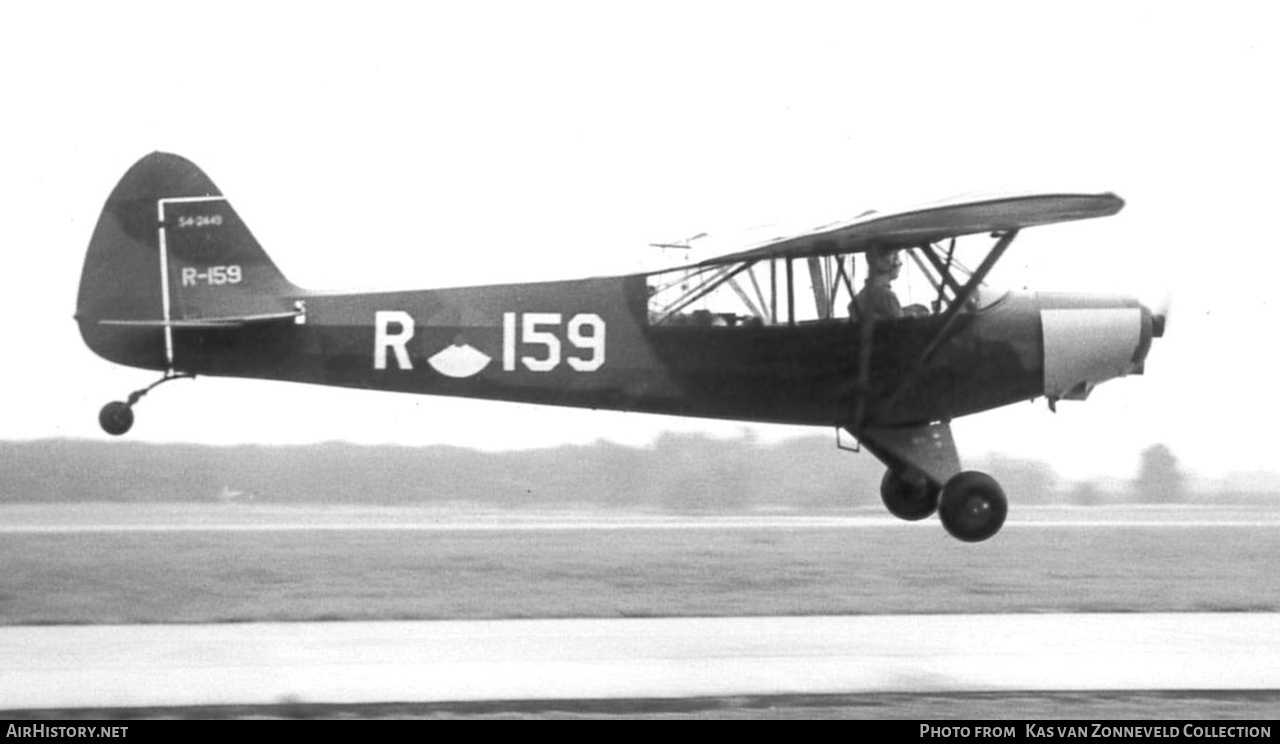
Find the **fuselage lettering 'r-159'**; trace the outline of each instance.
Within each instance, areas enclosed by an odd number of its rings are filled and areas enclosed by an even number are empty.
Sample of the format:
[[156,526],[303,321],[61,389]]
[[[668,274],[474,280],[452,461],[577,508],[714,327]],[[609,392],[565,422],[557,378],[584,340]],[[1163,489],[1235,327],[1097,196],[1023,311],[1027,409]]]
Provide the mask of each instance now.
[[[259,378],[349,387],[750,421],[837,427],[850,433],[887,466],[880,494],[891,513],[907,520],[939,513],[945,529],[962,540],[981,541],[998,532],[1008,511],[1004,493],[989,475],[962,471],[949,425],[952,418],[1038,397],[1080,400],[1104,380],[1141,372],[1153,339],[1163,334],[1164,318],[1131,298],[987,291],[982,281],[1020,231],[1028,227],[1112,215],[1124,205],[1114,194],[1034,194],[951,201],[909,211],[874,213],[776,238],[670,271],[541,283],[368,293],[314,292],[286,280],[212,182],[193,163],[174,155],[153,152],[132,167],[109,196],[92,237],[81,280],[76,317],[88,347],[110,361],[164,372],[159,381],[103,408],[99,423],[112,435],[129,431],[138,399],[165,380],[202,375]],[[909,260],[928,296],[903,307],[888,284]],[[960,262],[973,240],[981,244],[975,269]],[[861,292],[853,280],[861,271],[868,277]]]
[[[514,373],[518,368],[536,372],[550,372],[564,363],[577,372],[593,372],[601,368],[606,358],[605,321],[598,315],[590,313],[575,314],[565,324],[560,313],[524,313],[504,312],[503,319],[501,370]],[[375,370],[412,370],[414,366],[409,346],[414,337],[416,322],[407,311],[375,311],[373,366]],[[463,378],[479,374],[494,357],[462,341],[460,337],[427,359],[432,369],[448,377]],[[541,350],[541,354],[526,354],[530,350]]]

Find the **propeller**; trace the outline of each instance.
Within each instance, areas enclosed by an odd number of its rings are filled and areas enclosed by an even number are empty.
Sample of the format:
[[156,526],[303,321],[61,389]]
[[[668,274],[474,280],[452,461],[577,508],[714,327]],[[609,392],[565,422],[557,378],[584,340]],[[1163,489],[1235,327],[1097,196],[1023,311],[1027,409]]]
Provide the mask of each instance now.
[[1161,299],[1152,310],[1152,334],[1154,338],[1161,338],[1167,329],[1171,317],[1172,305],[1172,292],[1167,290]]
[[[1166,290],[1159,302],[1149,305],[1140,302],[1144,317],[1150,317],[1150,336],[1144,334],[1139,346],[1135,353],[1130,372],[1137,374],[1143,374],[1145,366],[1145,359],[1154,339],[1163,337],[1167,329],[1171,313],[1172,303],[1172,296],[1170,291]],[[1146,330],[1144,321],[1144,331]]]

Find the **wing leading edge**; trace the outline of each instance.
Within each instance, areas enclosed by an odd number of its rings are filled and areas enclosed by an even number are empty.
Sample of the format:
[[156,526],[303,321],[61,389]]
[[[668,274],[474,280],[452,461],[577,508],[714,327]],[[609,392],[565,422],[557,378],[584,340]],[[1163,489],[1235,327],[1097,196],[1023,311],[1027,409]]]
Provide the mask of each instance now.
[[1109,216],[1118,212],[1125,204],[1120,197],[1110,192],[1097,194],[1037,194],[947,201],[924,207],[888,213],[870,212],[846,221],[828,224],[797,235],[777,237],[745,250],[703,261],[700,265],[714,265],[777,258],[797,258],[862,252],[874,247],[907,248],[965,235],[1005,231],[1035,226]]

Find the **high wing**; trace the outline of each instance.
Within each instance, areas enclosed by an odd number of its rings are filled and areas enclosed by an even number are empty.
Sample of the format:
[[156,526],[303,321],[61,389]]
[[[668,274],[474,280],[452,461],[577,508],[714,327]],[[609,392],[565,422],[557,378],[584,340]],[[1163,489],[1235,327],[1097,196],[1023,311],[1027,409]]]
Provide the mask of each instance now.
[[848,220],[825,225],[794,235],[776,237],[742,251],[705,260],[698,265],[717,265],[776,258],[798,258],[861,252],[873,247],[908,248],[949,238],[974,234],[1000,232],[1034,226],[1115,215],[1124,205],[1124,200],[1110,192],[1098,194],[1032,194],[979,198],[959,198],[897,212],[868,212]]

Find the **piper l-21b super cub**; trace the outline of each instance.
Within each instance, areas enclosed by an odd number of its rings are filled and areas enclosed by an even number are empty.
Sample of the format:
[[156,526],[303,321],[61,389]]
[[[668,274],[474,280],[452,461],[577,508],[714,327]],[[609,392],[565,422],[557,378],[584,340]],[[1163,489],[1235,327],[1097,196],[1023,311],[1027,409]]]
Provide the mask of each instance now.
[[[1115,214],[1124,202],[1113,194],[1038,194],[948,202],[908,211],[876,213],[777,238],[665,272],[541,283],[373,293],[316,292],[297,288],[281,274],[210,179],[192,163],[175,155],[153,152],[131,167],[108,198],[89,244],[75,315],[87,346],[109,361],[164,372],[159,381],[101,409],[100,424],[113,436],[128,432],[137,400],[164,381],[200,375],[246,377],[394,391],[762,422],[829,426],[846,431],[887,466],[880,493],[890,513],[907,520],[923,519],[937,511],[946,530],[963,541],[983,541],[998,532],[1007,514],[1007,499],[996,481],[983,473],[962,471],[948,422],[956,417],[1035,398],[1084,399],[1098,382],[1141,371],[1153,338],[1163,335],[1164,317],[1130,298],[992,291],[981,284],[1022,228]],[[903,312],[880,317],[856,301],[855,278],[867,275],[869,255],[906,259],[928,297]],[[976,240],[980,258],[971,272],[959,260]]]

